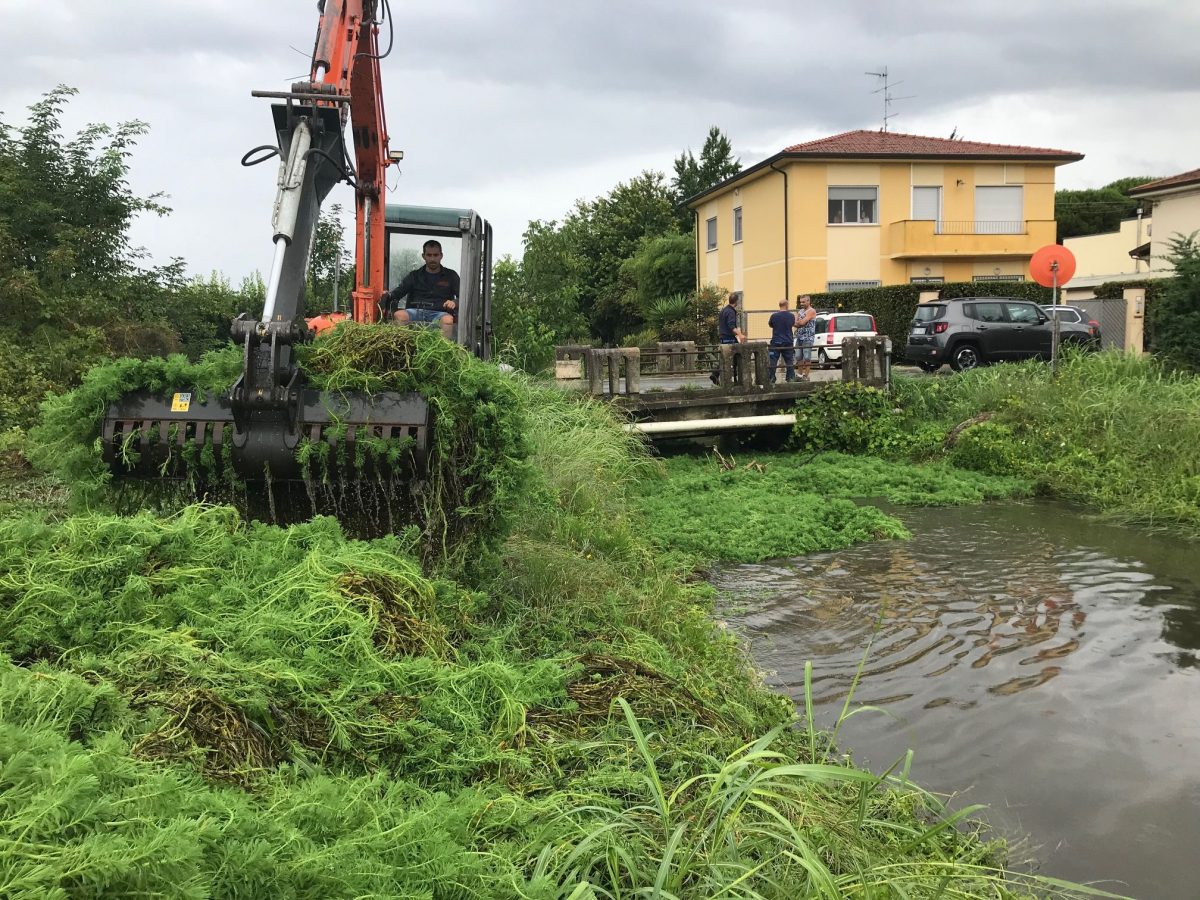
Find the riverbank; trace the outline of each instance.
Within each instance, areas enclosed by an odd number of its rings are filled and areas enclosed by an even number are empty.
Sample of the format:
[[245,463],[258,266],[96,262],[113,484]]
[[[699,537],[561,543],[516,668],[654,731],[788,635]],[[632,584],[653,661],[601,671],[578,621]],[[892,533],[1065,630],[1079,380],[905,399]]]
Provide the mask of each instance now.
[[[986,473],[1018,476],[1029,480],[1039,493],[1088,505],[1117,520],[1170,529],[1193,539],[1200,538],[1200,380],[1195,375],[1167,370],[1154,357],[1105,353],[1066,356],[1055,376],[1045,364],[1037,362],[991,366],[947,377],[897,379],[893,396],[896,409],[879,421],[885,432],[913,438],[907,446],[898,441],[892,449],[918,459],[943,458],[958,466]],[[967,426],[948,441],[949,432],[966,422]]]
[[[327,518],[285,529],[243,523],[226,507],[187,507],[171,516],[83,513],[58,519],[12,510],[0,524],[0,750],[4,778],[0,891],[4,896],[390,896],[576,898],[636,895],[830,897],[904,891],[907,895],[1014,896],[1054,893],[1057,887],[1003,871],[1004,849],[962,822],[945,824],[937,801],[896,772],[876,776],[831,753],[824,737],[798,723],[790,701],[763,688],[736,641],[711,619],[711,588],[687,581],[690,563],[705,553],[704,533],[671,526],[683,537],[665,559],[653,539],[656,514],[642,515],[653,489],[679,483],[680,472],[649,460],[600,405],[581,405],[555,391],[516,381],[529,451],[530,481],[505,512],[517,526],[499,549],[498,564],[466,581],[422,561],[411,537],[352,542]],[[1013,481],[912,467],[877,474],[874,491],[913,491],[928,501],[945,492],[1023,490]],[[814,546],[896,532],[895,520],[843,500],[805,531]],[[716,477],[738,483],[780,471],[771,463]],[[851,460],[831,460],[824,473],[849,472],[860,485],[866,470]]]

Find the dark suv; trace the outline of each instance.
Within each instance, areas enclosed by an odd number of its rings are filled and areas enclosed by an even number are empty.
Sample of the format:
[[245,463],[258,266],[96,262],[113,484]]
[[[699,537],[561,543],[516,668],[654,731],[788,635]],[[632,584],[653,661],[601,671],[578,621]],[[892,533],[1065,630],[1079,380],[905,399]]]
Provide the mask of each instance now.
[[[1053,323],[1039,305],[1031,301],[998,297],[968,297],[934,301],[919,305],[911,325],[904,356],[926,371],[933,371],[948,362],[957,372],[995,361],[1050,357]],[[1062,321],[1060,325],[1060,340],[1064,346],[1091,347],[1096,343],[1087,325]]]

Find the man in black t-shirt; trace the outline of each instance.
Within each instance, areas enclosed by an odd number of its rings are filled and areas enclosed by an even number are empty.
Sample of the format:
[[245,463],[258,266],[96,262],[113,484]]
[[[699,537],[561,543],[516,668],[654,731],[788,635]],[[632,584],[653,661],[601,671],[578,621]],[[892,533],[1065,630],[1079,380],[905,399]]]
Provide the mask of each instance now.
[[425,265],[408,273],[398,286],[383,297],[391,309],[404,297],[408,298],[405,309],[395,309],[393,316],[397,324],[430,324],[437,323],[448,340],[453,340],[456,308],[461,279],[456,272],[441,265],[443,253],[440,243],[435,240],[428,240],[423,244],[422,255]]
[[772,333],[768,350],[769,366],[769,379],[771,383],[776,383],[779,358],[782,356],[786,369],[786,382],[792,382],[796,380],[795,365],[795,352],[793,348],[793,330],[795,326],[795,315],[788,310],[789,301],[785,298],[779,301],[779,310],[770,316],[768,323]]
[[[730,344],[744,342],[745,336],[738,325],[737,304],[741,296],[740,290],[729,293],[727,304],[720,312],[718,318],[718,335],[720,344]],[[715,384],[720,384],[720,356],[710,376],[710,380]]]

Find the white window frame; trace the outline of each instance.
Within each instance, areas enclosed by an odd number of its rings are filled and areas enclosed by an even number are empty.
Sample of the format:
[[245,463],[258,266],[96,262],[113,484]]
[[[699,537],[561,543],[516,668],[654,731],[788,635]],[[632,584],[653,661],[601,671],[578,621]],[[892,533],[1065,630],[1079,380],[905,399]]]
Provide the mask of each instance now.
[[713,216],[706,220],[706,252],[711,252],[717,250],[717,217]]
[[[827,189],[827,226],[866,226],[877,227],[880,219],[879,198],[879,185],[829,185]],[[860,203],[869,199],[872,204],[873,217],[871,221],[861,221],[856,217],[861,214],[861,205],[857,210],[855,221],[845,221],[845,206],[842,207],[842,221],[838,222],[832,221],[834,216],[829,206],[836,201],[831,195],[835,190],[858,191],[874,191],[873,198],[862,197],[858,198],[839,198],[836,202],[844,204],[848,202],[855,203]]]
[[743,220],[742,207],[738,206],[733,209],[733,243],[740,243],[743,239]]

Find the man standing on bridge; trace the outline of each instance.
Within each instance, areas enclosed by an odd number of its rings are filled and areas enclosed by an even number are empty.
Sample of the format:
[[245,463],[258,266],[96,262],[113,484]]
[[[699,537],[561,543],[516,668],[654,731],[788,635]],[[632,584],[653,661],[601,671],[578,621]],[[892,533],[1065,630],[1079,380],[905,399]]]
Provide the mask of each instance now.
[[[741,291],[734,291],[729,294],[727,304],[720,312],[718,318],[718,334],[720,345],[745,342],[745,336],[738,325],[737,306],[741,296]],[[720,385],[721,359],[718,351],[717,361],[710,378],[714,385]],[[736,380],[736,366],[734,374]]]
[[774,384],[777,380],[777,370],[780,356],[782,356],[786,367],[786,382],[795,382],[795,352],[793,348],[793,330],[796,322],[795,317],[788,309],[789,303],[788,298],[779,300],[779,310],[771,315],[768,321],[771,332],[771,336],[768,354],[770,370],[769,381]]

